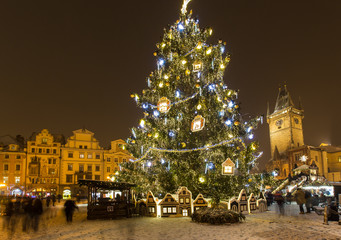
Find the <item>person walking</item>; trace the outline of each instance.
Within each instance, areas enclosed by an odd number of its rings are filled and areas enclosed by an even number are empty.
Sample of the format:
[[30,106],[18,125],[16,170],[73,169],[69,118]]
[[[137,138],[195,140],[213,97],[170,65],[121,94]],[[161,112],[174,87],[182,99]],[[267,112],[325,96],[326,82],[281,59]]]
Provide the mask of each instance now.
[[311,212],[312,204],[312,197],[310,192],[309,191],[305,191],[305,197],[306,201],[305,205],[307,210],[307,213],[310,213]]
[[56,197],[53,193],[52,198],[52,206],[55,206],[56,198]]
[[32,202],[33,203],[32,199],[28,197],[25,197],[22,203],[22,208],[24,211],[24,215],[22,221],[22,231],[24,232],[28,231],[31,225],[31,220],[33,208]]
[[278,208],[280,215],[284,215],[284,198],[281,193],[282,192],[277,191],[279,192],[276,192],[274,196],[274,200],[275,200],[278,206]]
[[304,214],[304,210],[303,205],[304,204],[306,203],[305,194],[305,193],[301,188],[297,188],[297,190],[295,194],[295,199],[298,205],[299,205],[300,213],[300,214]]
[[64,205],[66,218],[66,221],[71,223],[72,221],[74,210],[77,209],[79,210],[78,206],[75,203],[75,201],[69,199],[69,200],[66,201]]
[[36,198],[33,202],[32,220],[32,225],[33,229],[35,232],[38,231],[40,217],[43,212],[42,201],[38,198]]
[[50,196],[47,196],[46,201],[46,207],[49,207],[51,199]]

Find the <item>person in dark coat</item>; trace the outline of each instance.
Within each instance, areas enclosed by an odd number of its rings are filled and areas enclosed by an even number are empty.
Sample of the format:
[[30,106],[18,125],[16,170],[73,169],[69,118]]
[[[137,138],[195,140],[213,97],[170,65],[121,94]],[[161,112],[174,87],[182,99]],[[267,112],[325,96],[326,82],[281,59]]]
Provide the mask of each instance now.
[[281,191],[280,193],[279,191],[275,193],[274,198],[274,199],[276,202],[277,203],[280,215],[284,215],[284,198],[281,193]]
[[28,197],[27,197],[23,200],[22,204],[22,208],[24,211],[24,215],[22,221],[22,231],[25,232],[29,230],[31,221],[32,221],[32,217],[33,207],[32,203],[33,203],[32,199]]
[[299,204],[300,214],[304,214],[304,211],[303,204],[306,204],[306,200],[304,191],[300,188],[298,188],[295,194],[295,198],[297,203],[298,206]]
[[4,216],[3,229],[12,230],[11,227],[11,222],[12,216],[14,213],[14,205],[11,199],[9,198],[5,201],[7,201],[5,205]]
[[62,198],[62,195],[60,194],[57,195],[58,202],[59,204]]
[[328,221],[339,221],[339,217],[337,204],[334,202],[333,201],[329,207]]
[[305,197],[306,201],[305,205],[307,210],[307,213],[310,213],[311,212],[312,204],[312,197],[310,192],[309,191],[305,191]]
[[71,223],[72,222],[73,214],[75,209],[78,209],[78,207],[73,200],[67,200],[64,205],[66,218],[66,221]]
[[46,207],[49,207],[51,199],[49,195],[46,199]]
[[53,193],[52,198],[52,206],[55,206],[56,198],[56,197]]
[[32,226],[34,231],[38,231],[40,217],[43,212],[42,201],[38,198],[36,198],[33,202],[32,220]]

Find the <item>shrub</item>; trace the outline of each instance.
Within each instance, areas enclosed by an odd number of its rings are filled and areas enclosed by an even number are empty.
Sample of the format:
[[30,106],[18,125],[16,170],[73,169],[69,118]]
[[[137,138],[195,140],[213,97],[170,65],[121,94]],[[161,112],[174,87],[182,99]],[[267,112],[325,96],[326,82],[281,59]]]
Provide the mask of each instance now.
[[225,209],[217,208],[201,208],[197,210],[192,214],[192,221],[196,222],[205,223],[216,224],[235,223],[242,222],[240,221],[245,220],[245,216],[241,213],[239,213]]

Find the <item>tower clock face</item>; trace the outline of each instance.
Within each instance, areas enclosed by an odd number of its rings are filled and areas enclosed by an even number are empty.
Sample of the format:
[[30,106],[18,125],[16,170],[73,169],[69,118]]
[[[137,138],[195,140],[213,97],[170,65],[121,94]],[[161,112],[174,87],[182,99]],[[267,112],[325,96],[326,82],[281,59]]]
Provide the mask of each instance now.
[[279,120],[277,120],[275,124],[277,124],[275,125],[279,127],[283,124],[283,120],[281,119]]

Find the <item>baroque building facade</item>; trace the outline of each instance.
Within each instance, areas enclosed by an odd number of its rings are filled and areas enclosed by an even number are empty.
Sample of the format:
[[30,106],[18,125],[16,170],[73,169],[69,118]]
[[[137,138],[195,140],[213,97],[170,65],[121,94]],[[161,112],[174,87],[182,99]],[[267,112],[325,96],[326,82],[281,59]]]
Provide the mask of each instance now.
[[266,167],[268,171],[274,171],[276,174],[278,179],[284,179],[288,177],[295,168],[305,165],[317,167],[317,174],[332,182],[341,181],[341,148],[324,144],[317,147],[304,144],[303,129],[303,125],[304,111],[300,103],[296,108],[285,85],[279,88],[279,92],[276,101],[274,110],[271,114],[268,106],[267,121],[269,127],[271,158]]
[[92,132],[84,128],[73,131],[73,135],[65,140],[64,136],[60,134],[51,134],[46,128],[39,133],[34,132],[25,143],[25,139],[21,137],[19,140],[8,136],[6,141],[2,141],[4,137],[0,137],[0,194],[11,195],[38,195],[43,196],[55,194],[56,195],[60,194],[65,198],[80,196],[85,196],[84,189],[78,186],[78,180],[84,179],[91,180],[114,181],[116,176],[121,170],[120,163],[126,162],[133,158],[130,153],[126,150],[126,143],[121,139],[113,141],[107,149],[102,148]]

